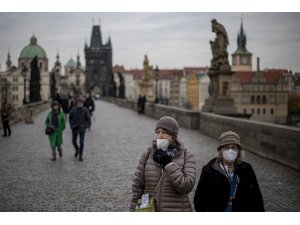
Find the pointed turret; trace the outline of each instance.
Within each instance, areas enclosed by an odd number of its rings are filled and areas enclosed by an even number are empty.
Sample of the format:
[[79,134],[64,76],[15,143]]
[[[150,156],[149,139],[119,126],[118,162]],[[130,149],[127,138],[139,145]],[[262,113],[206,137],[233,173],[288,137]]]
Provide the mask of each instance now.
[[246,35],[244,31],[243,25],[243,21],[241,21],[241,24],[240,31],[237,38],[237,45],[238,47],[235,53],[233,54],[244,54],[244,55],[248,54],[249,55],[253,53],[248,52],[247,48],[246,50],[247,39]]
[[10,52],[8,51],[7,59],[6,64],[6,71],[9,71],[11,69],[12,63],[10,57]]
[[77,60],[76,64],[77,68],[80,68],[81,66],[79,53],[78,53],[77,58]]
[[246,47],[247,41],[246,33],[245,32],[243,26],[243,18],[241,22],[240,30],[237,36],[237,49],[232,55],[232,69],[235,71],[252,71],[252,53],[249,52]]
[[57,53],[56,59],[55,66],[60,66],[61,64],[59,59],[60,57],[59,58],[59,53]]
[[94,25],[92,31],[91,41],[90,46],[92,48],[101,48],[102,46],[102,37],[100,27],[99,25]]

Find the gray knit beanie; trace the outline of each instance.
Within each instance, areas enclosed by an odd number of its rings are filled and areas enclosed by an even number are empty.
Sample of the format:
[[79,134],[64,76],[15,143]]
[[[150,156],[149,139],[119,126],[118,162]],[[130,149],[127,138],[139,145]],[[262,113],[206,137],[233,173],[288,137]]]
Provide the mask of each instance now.
[[234,144],[238,145],[239,149],[242,149],[242,147],[240,143],[240,138],[238,134],[234,132],[230,131],[228,131],[223,133],[222,133],[219,139],[219,143],[220,142],[217,150],[219,151],[223,146],[230,144]]
[[161,117],[158,121],[156,126],[155,131],[159,128],[162,128],[168,131],[174,135],[176,138],[178,134],[178,131],[179,127],[177,122],[174,118],[167,116],[163,116],[165,117]]

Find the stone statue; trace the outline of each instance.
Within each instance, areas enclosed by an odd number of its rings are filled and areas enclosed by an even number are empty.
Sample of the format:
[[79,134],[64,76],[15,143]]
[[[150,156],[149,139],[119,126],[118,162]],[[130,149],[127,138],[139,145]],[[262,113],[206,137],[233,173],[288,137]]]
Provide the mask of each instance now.
[[40,69],[38,66],[38,61],[36,55],[31,62],[30,65],[31,69],[30,86],[30,102],[34,102],[41,101],[40,90]]
[[216,37],[214,41],[210,41],[211,49],[213,57],[211,61],[211,69],[216,70],[221,70],[219,69],[226,70],[230,70],[230,64],[229,66],[227,47],[229,44],[227,33],[223,25],[217,22],[218,21],[214,19],[210,22],[212,22],[212,32],[216,33]]
[[123,75],[119,72],[118,71],[119,80],[120,82],[118,95],[120,95],[117,97],[121,98],[125,98],[125,87]]
[[152,70],[152,66],[149,65],[149,61],[147,55],[145,55],[143,64],[144,72],[142,79],[142,80],[146,82],[150,81],[152,77],[151,74]]
[[110,76],[109,92],[109,96],[112,97],[116,97],[116,82],[114,80],[114,75],[113,72]]
[[145,55],[144,58],[143,64],[144,72],[140,81],[139,82],[139,92],[141,95],[145,95],[149,102],[153,102],[154,101],[153,88],[153,67],[149,65],[149,61],[147,55]]
[[52,99],[54,99],[56,92],[56,81],[55,74],[55,70],[53,69],[50,74],[50,95]]

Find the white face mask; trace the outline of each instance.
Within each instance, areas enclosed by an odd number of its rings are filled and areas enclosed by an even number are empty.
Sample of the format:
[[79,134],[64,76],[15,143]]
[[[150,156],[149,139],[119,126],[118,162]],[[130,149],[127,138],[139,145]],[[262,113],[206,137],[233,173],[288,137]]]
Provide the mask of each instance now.
[[165,150],[163,151],[167,150],[167,149],[169,145],[169,141],[166,139],[157,139],[157,148],[160,149]]
[[231,148],[228,150],[224,150],[223,153],[223,157],[226,161],[230,162],[234,162],[237,156],[238,152],[233,150]]

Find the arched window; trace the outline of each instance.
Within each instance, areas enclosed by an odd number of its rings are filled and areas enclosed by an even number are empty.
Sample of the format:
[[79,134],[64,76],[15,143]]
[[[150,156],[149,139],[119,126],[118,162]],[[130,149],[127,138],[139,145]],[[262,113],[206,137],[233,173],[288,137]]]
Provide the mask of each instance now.
[[263,96],[262,101],[263,104],[266,104],[266,96]]
[[271,115],[275,114],[274,113],[274,109],[272,107],[270,111]]
[[255,104],[255,97],[253,95],[251,98],[251,104]]
[[257,104],[261,104],[261,97],[259,96],[257,96]]
[[257,112],[258,116],[260,113],[260,109],[258,107]]

